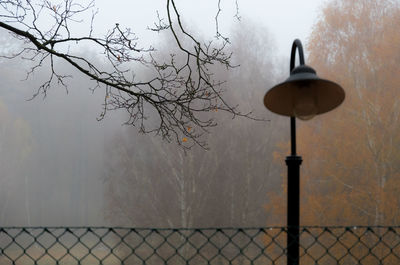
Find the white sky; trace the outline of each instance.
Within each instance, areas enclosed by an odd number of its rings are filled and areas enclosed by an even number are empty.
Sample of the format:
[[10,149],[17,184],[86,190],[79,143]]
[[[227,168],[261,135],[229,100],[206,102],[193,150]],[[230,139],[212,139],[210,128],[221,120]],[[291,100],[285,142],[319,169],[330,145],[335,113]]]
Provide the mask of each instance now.
[[[272,34],[277,45],[279,54],[283,54],[289,57],[291,45],[295,38],[300,38],[304,45],[307,43],[307,39],[319,14],[320,8],[326,0],[238,0],[239,8],[239,14],[243,20],[250,19],[254,22],[264,25]],[[130,27],[144,37],[148,34],[144,29],[153,23],[157,18],[156,10],[158,10],[161,17],[166,17],[165,12],[166,0],[96,0],[96,5],[99,10],[96,22],[103,29],[112,27],[114,23],[118,22],[123,26]],[[196,28],[201,30],[211,37],[215,32],[214,18],[217,11],[218,0],[176,0],[177,7],[181,10],[181,15],[185,22],[192,27],[194,24]],[[235,0],[221,0],[222,13],[220,15],[221,26],[225,32],[229,31],[229,27],[235,20],[233,17],[236,9]]]

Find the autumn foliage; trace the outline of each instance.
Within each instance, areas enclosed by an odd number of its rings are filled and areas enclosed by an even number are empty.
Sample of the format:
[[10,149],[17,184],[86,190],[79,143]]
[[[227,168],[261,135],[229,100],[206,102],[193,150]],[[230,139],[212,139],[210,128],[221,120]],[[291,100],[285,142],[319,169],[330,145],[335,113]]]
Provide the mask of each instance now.
[[[319,76],[332,80],[342,85],[346,92],[345,102],[338,109],[307,122],[299,124],[298,133],[298,151],[304,161],[301,167],[301,225],[397,225],[400,220],[400,121],[400,5],[399,1],[379,0],[335,0],[327,3],[323,9],[319,20],[316,24],[308,42],[307,49],[309,53],[307,63],[317,70]],[[284,224],[285,190],[283,193],[271,193],[271,203],[266,209],[271,212],[271,224]],[[285,153],[288,143],[278,147],[277,153]],[[282,157],[276,159],[284,165]]]

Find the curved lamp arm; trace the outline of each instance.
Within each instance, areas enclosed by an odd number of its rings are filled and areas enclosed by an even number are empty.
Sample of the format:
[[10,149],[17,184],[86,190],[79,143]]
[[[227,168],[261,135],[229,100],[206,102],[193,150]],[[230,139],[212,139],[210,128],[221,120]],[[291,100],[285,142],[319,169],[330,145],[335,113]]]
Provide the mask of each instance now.
[[[301,42],[299,39],[295,39],[292,45],[291,55],[290,62],[290,73],[291,73],[295,66],[296,50],[297,48],[299,55],[299,59],[300,65],[304,65],[305,64],[303,47]],[[290,122],[291,126],[290,125],[291,133],[291,154],[292,156],[296,156],[296,124],[295,117],[291,116],[290,118]]]
[[300,65],[304,65],[305,64],[303,48],[301,41],[299,39],[295,39],[292,46],[290,64],[290,72],[294,69],[296,53],[296,47],[299,53],[299,57]]

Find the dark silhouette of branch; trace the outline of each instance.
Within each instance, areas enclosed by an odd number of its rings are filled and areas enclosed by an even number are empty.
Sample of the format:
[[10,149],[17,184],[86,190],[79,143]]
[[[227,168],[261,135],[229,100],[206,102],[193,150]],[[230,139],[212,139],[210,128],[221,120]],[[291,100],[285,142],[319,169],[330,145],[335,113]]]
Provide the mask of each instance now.
[[[229,40],[218,32],[214,42],[202,43],[184,27],[179,11],[174,0],[166,0],[167,19],[163,19],[158,14],[158,20],[150,30],[157,31],[170,31],[180,54],[171,54],[168,59],[157,59],[155,48],[151,46],[146,48],[140,47],[138,38],[130,28],[124,28],[117,24],[102,37],[95,36],[92,32],[96,13],[94,1],[63,0],[60,4],[54,5],[48,0],[27,1],[17,0],[12,1],[2,0],[0,4],[0,27],[12,33],[14,37],[24,41],[24,46],[15,54],[7,54],[2,57],[9,58],[21,57],[36,63],[28,72],[28,76],[38,68],[50,65],[50,77],[37,90],[33,96],[45,95],[54,82],[66,86],[64,79],[70,76],[58,73],[54,59],[60,59],[66,61],[80,72],[96,82],[95,88],[100,87],[105,89],[104,109],[100,116],[101,120],[108,110],[124,109],[129,115],[127,124],[137,126],[142,133],[154,133],[169,141],[174,140],[185,148],[195,145],[205,146],[201,136],[206,133],[208,128],[216,125],[213,115],[203,114],[217,110],[226,111],[236,116],[244,116],[249,117],[249,113],[243,114],[224,100],[221,80],[213,80],[212,65],[221,64],[228,68],[233,67],[230,62],[231,54],[226,51]],[[95,50],[101,50],[108,67],[96,63],[70,47],[81,47],[88,44]],[[72,30],[71,25],[84,22],[79,18],[91,13],[90,28],[85,36],[77,36]],[[137,64],[151,70],[152,76],[145,80],[138,79],[136,72]],[[149,122],[148,116],[157,118]],[[218,12],[215,21],[218,23]]]

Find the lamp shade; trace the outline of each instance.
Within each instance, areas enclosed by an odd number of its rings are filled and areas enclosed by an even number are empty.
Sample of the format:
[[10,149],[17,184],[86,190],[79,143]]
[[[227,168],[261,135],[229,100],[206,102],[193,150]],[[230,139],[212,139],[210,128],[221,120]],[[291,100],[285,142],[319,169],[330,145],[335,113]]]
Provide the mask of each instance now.
[[339,106],[344,101],[345,93],[341,86],[331,81],[319,78],[313,68],[303,64],[297,67],[292,70],[288,79],[270,89],[266,94],[264,98],[264,105],[271,111],[278,114],[286,116],[295,117],[305,120],[309,119],[316,115],[328,112]]

